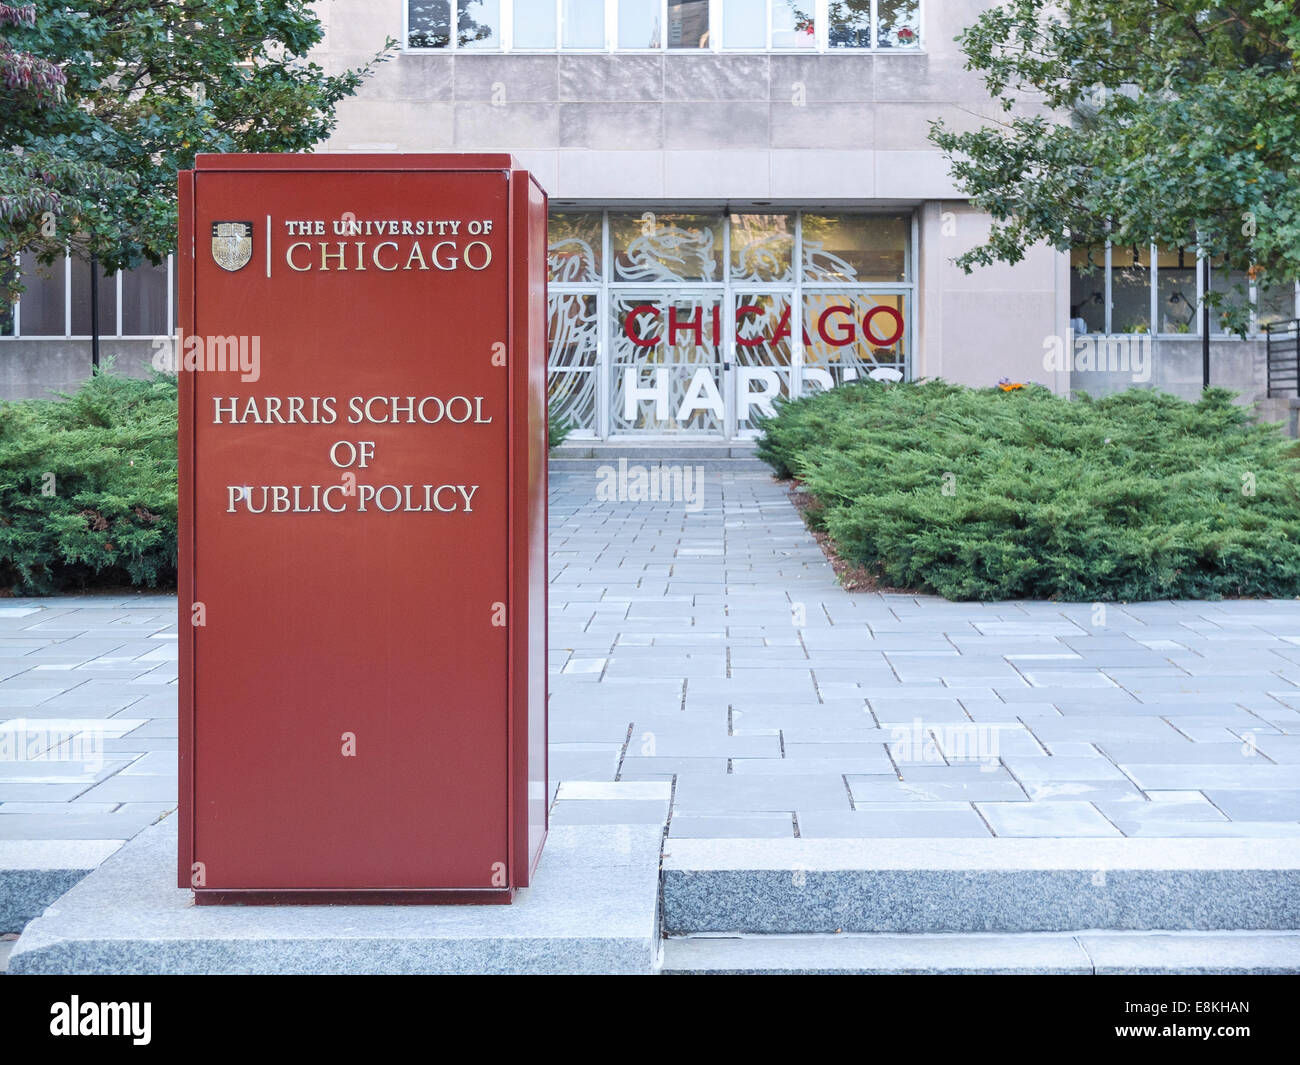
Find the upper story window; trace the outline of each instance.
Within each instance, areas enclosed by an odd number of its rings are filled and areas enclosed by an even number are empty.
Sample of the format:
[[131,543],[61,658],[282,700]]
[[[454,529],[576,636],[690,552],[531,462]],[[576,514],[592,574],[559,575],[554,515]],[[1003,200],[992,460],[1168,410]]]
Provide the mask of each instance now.
[[407,0],[405,41],[407,51],[445,50],[475,52],[544,51],[606,52],[611,51],[771,51],[794,52],[919,50],[922,38],[921,0]]
[[[439,49],[443,48],[500,50],[502,46],[500,14],[501,0],[409,0],[407,7],[407,47],[413,49]],[[521,10],[531,6],[521,0]]]

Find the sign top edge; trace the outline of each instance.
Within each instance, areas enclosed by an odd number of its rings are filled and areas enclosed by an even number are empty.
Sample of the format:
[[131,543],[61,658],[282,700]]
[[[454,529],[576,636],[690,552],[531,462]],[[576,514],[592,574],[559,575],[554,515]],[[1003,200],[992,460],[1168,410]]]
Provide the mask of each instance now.
[[372,153],[342,154],[270,153],[201,153],[196,155],[193,170],[198,171],[255,171],[288,170],[317,171],[418,170],[524,170],[514,156],[508,153]]

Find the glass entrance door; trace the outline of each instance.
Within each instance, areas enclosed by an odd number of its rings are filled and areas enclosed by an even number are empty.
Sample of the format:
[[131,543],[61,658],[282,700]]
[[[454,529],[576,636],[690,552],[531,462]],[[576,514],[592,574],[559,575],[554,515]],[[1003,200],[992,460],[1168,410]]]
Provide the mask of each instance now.
[[621,290],[611,295],[610,423],[614,435],[643,433],[721,437],[727,433],[726,397],[729,390],[724,364],[723,298],[720,292],[649,291]]
[[555,211],[550,221],[550,391],[552,417],[565,417],[575,437],[606,439],[623,436],[751,438],[778,398],[798,396],[858,379],[901,380],[910,376],[914,277],[915,218],[900,212],[578,210]]
[[774,400],[796,395],[794,348],[792,340],[794,300],[792,290],[740,290],[734,294],[734,326],[732,364],[733,401],[730,408],[735,412],[728,434],[734,437],[748,437],[758,434],[758,417],[774,413]]

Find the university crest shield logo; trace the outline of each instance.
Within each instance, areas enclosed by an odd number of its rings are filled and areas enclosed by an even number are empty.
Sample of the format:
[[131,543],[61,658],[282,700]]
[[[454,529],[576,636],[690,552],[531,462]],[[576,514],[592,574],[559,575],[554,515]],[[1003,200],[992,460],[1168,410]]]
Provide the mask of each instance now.
[[212,223],[212,239],[211,248],[214,261],[223,269],[230,272],[235,272],[243,268],[251,259],[253,251],[253,226],[251,222],[239,222],[224,221]]

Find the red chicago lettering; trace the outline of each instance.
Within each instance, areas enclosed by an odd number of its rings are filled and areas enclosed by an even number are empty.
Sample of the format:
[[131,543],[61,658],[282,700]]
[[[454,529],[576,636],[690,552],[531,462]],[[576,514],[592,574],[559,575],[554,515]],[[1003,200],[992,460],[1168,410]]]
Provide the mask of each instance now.
[[[852,319],[852,307],[840,305],[835,305],[826,308],[818,319],[817,328],[819,336],[828,344],[835,347],[840,347],[853,344],[856,338],[856,329]],[[850,316],[848,323],[839,323],[840,327],[838,336],[831,336],[827,331],[827,323],[830,316],[836,313],[840,313]]]
[[756,305],[738,305],[736,313],[736,321],[737,327],[735,340],[737,345],[743,347],[755,347],[764,345],[767,341],[762,335],[749,338],[742,337],[740,333],[740,327],[745,317],[752,314],[758,316],[761,320],[765,315],[764,308]]
[[[882,305],[878,305],[867,312],[862,321],[864,335],[870,343],[884,347],[889,347],[901,340],[904,332],[904,324],[902,315],[894,308]],[[877,337],[872,330],[872,321],[877,314],[885,314],[892,317],[894,321],[894,332],[887,338]]]
[[695,316],[684,321],[679,320],[677,315],[678,307],[670,305],[668,316],[668,346],[676,346],[678,333],[684,331],[691,333],[697,346],[702,346],[704,342],[703,337],[702,308],[696,308]]
[[658,345],[659,338],[643,338],[636,334],[636,324],[638,317],[644,314],[649,314],[658,320],[660,312],[652,305],[643,305],[635,306],[626,316],[624,324],[624,334],[633,344],[639,347],[654,347]]

